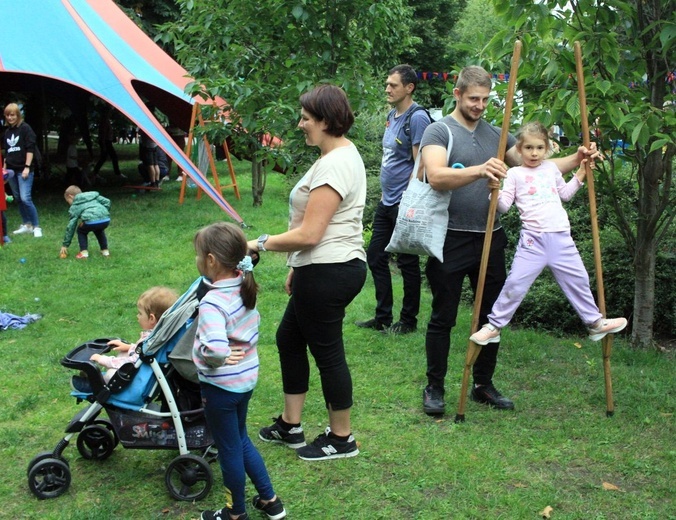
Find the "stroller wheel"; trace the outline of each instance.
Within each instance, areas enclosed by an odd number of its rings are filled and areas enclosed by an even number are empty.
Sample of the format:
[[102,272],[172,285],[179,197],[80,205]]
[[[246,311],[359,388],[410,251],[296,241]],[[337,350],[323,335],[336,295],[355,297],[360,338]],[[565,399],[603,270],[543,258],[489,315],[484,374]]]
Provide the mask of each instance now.
[[213,483],[213,475],[210,467],[207,461],[200,457],[190,454],[177,456],[169,465],[165,474],[165,483],[170,494],[174,499],[184,501],[197,501],[206,497],[209,493]]
[[103,418],[101,419],[97,419],[89,423],[95,425],[100,425],[106,428],[110,432],[113,437],[114,441],[113,448],[117,447],[120,441],[118,436],[114,429],[113,424],[107,419]]
[[71,473],[68,465],[63,459],[50,458],[46,458],[35,463],[28,473],[28,484],[31,491],[38,499],[44,499],[55,498],[61,495],[67,491],[70,485],[71,479]]
[[85,427],[79,434],[77,438],[77,448],[83,458],[90,460],[106,460],[113,452],[116,445],[115,437],[107,427],[99,424],[93,424]]
[[45,451],[41,452],[37,455],[29,462],[27,470],[27,475],[30,475],[31,470],[37,463],[41,461],[49,458],[53,458],[61,460],[68,466],[69,465],[67,460],[63,458],[59,457],[55,457],[52,451]]

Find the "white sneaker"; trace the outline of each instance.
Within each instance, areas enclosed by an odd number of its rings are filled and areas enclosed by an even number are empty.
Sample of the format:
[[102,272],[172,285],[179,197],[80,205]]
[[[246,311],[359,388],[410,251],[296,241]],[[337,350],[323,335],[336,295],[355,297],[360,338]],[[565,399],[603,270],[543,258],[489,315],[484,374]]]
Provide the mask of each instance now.
[[42,230],[40,227],[36,227],[33,229],[33,233],[34,237],[38,238],[43,236]]
[[489,323],[484,325],[481,329],[473,334],[470,338],[470,340],[477,344],[482,346],[486,345],[490,343],[496,343],[500,342],[500,329],[496,328],[491,324]]
[[18,229],[13,232],[13,234],[19,234],[32,233],[33,231],[33,226],[30,224],[22,224]]
[[594,327],[588,329],[589,335],[588,337],[593,341],[598,341],[604,338],[607,334],[620,332],[622,330],[627,326],[627,319],[622,317],[620,318],[606,319],[602,319],[597,322]]

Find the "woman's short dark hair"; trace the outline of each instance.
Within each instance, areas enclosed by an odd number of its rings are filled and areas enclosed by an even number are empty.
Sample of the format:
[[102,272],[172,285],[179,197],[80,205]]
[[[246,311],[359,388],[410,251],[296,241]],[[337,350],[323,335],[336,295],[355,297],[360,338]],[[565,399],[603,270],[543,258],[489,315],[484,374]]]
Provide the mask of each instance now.
[[312,115],[316,120],[326,122],[326,133],[335,137],[340,137],[347,133],[354,122],[354,116],[345,92],[339,87],[328,84],[323,84],[317,86],[311,91],[300,96],[300,103],[302,108]]

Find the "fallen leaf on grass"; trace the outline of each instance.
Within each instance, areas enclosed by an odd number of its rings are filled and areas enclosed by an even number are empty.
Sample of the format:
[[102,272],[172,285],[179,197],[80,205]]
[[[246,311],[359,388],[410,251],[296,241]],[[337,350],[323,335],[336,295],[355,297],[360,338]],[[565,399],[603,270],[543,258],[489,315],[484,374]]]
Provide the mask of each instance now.
[[575,344],[574,342],[574,346],[579,349],[583,348],[582,347],[581,343],[577,342]]
[[518,482],[514,484],[514,487],[519,488],[526,488],[527,486],[528,485]]
[[617,486],[613,484],[607,482],[603,482],[602,486],[604,490],[613,491],[620,491],[620,488]]
[[540,514],[543,518],[547,519],[551,518],[551,513],[553,512],[553,508],[550,506],[546,506],[540,513]]

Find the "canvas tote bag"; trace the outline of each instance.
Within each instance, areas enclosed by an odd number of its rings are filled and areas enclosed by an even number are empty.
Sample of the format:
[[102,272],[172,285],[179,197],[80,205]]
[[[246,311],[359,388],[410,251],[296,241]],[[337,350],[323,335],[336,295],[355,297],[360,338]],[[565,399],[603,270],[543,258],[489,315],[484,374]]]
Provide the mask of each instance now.
[[[417,174],[422,153],[420,150],[415,161],[411,179],[407,188],[404,192],[398,209],[398,213],[394,231],[391,240],[384,250],[393,253],[405,253],[417,255],[433,256],[443,263],[443,249],[448,223],[448,207],[452,194],[451,190],[438,191],[433,189],[427,181],[426,172],[423,170],[423,180],[419,180]],[[447,164],[449,159],[453,143],[453,136],[450,128],[444,123],[449,135],[447,149]]]

